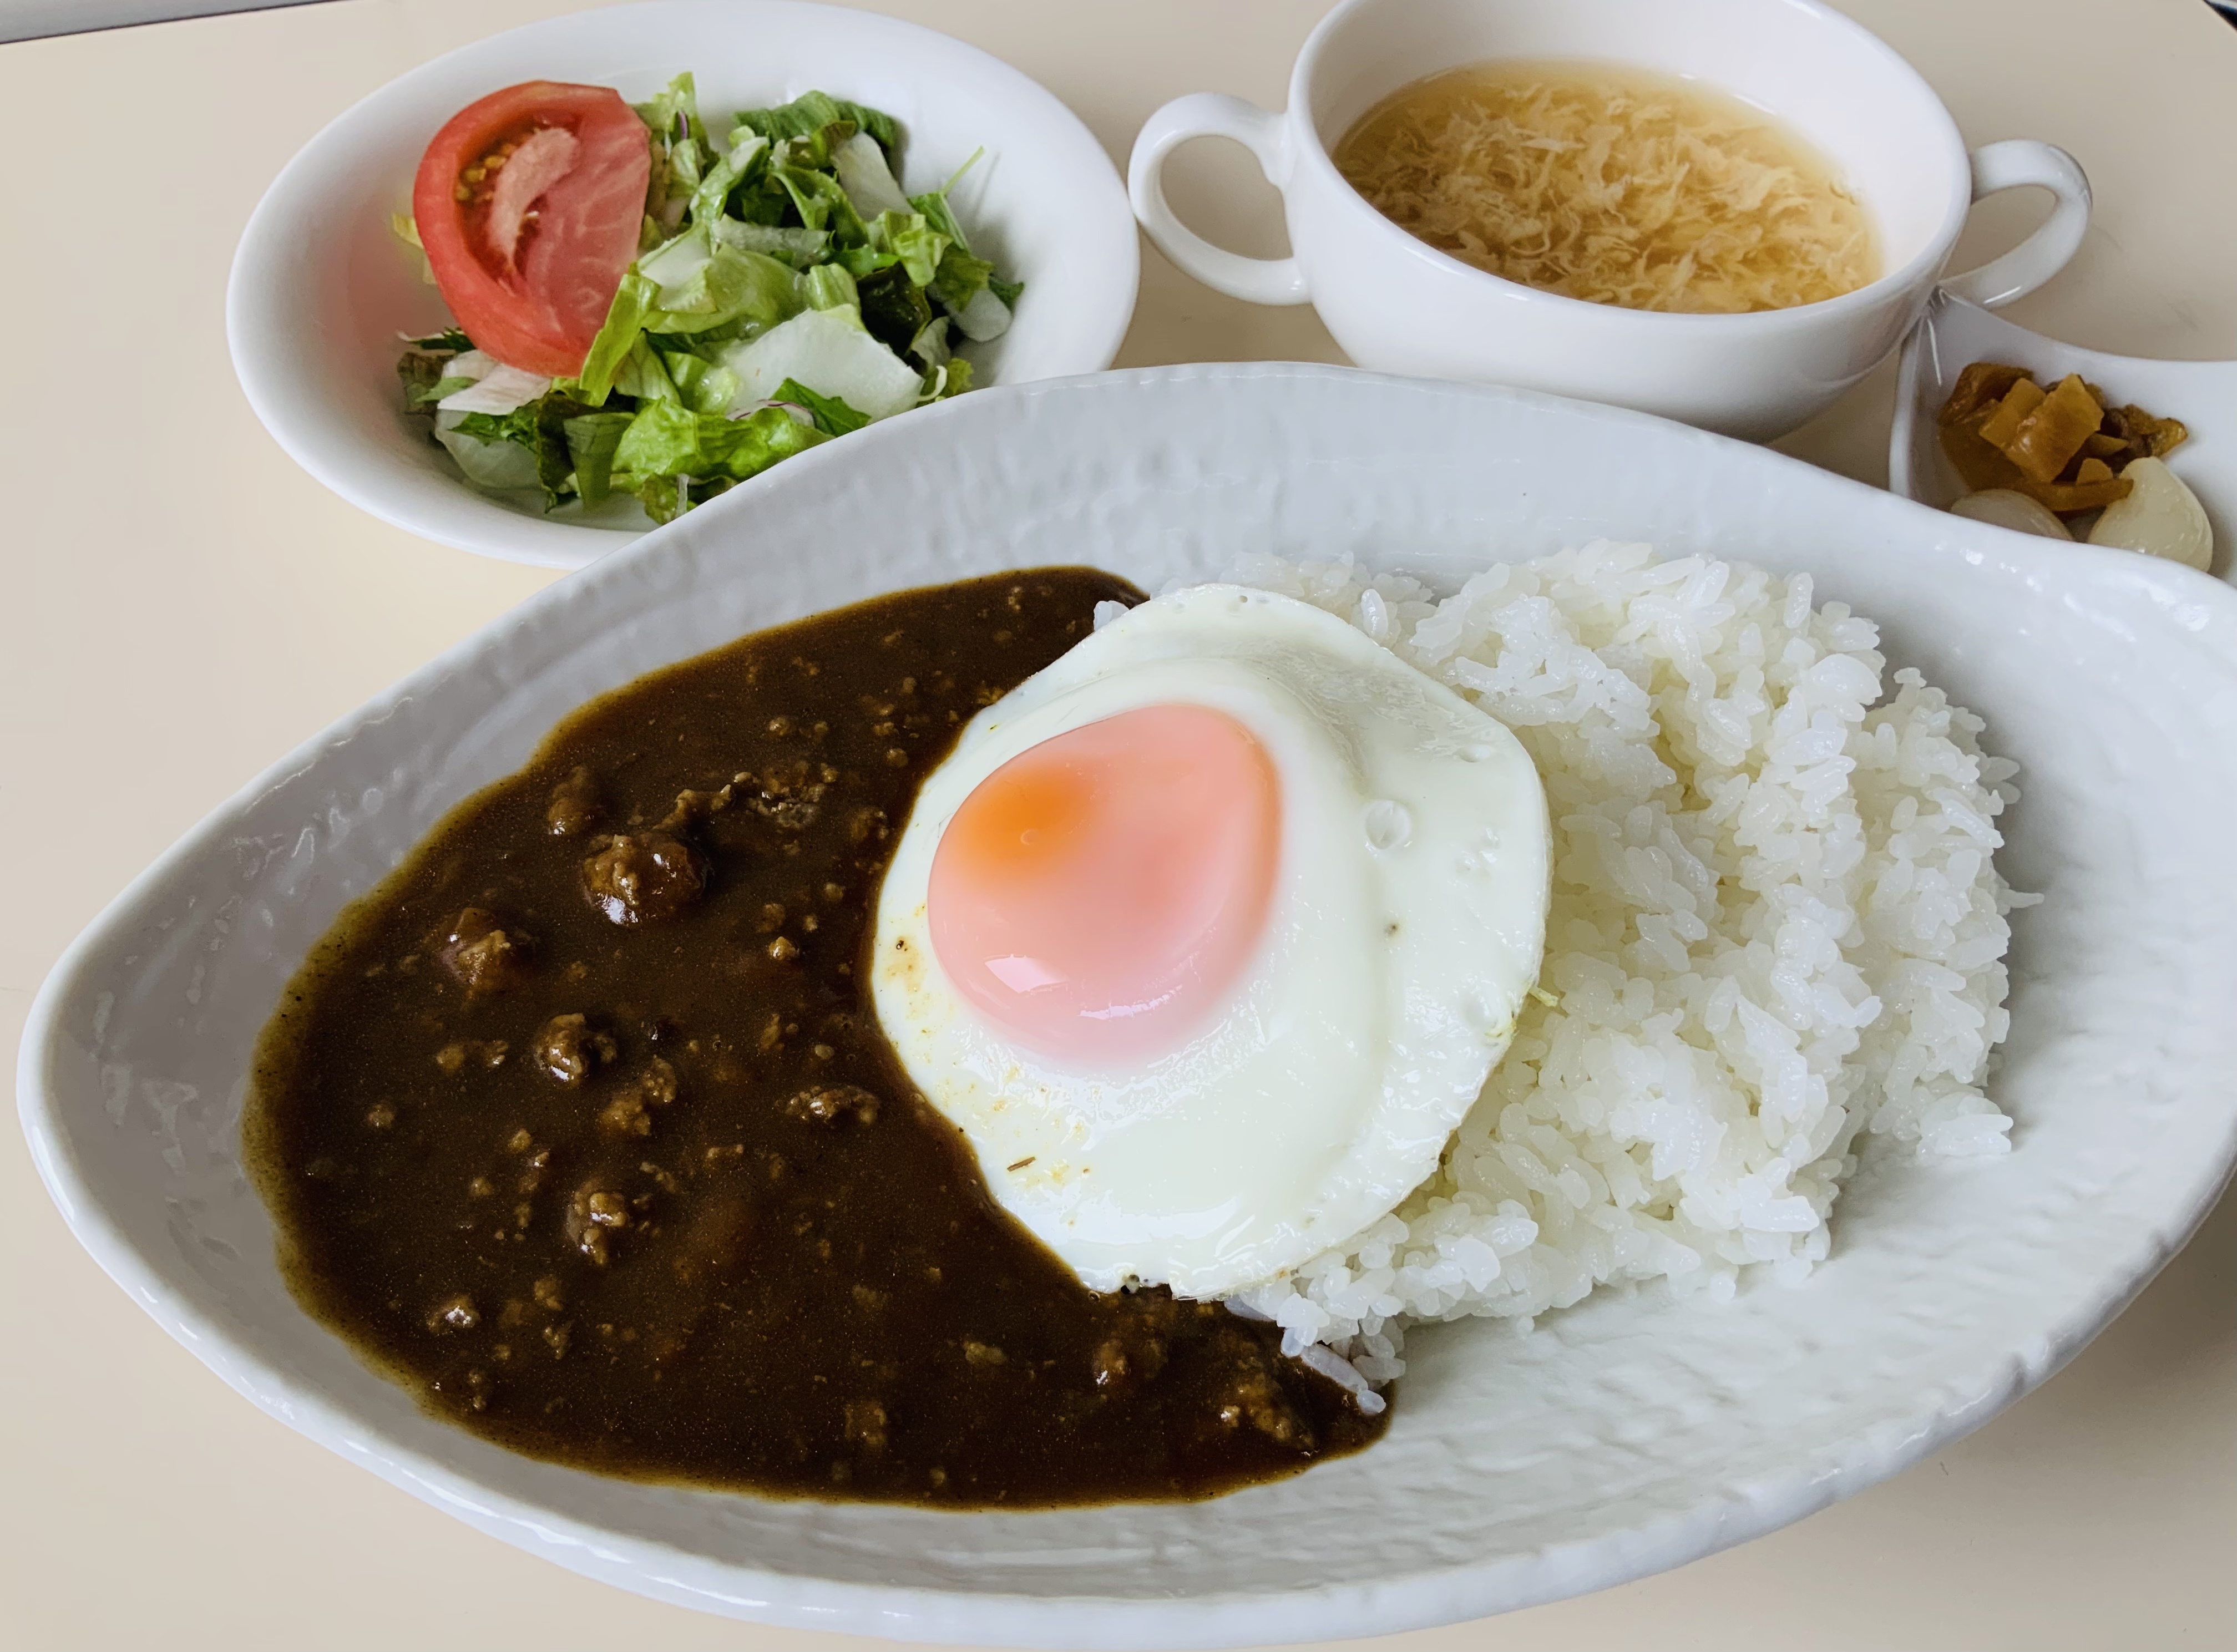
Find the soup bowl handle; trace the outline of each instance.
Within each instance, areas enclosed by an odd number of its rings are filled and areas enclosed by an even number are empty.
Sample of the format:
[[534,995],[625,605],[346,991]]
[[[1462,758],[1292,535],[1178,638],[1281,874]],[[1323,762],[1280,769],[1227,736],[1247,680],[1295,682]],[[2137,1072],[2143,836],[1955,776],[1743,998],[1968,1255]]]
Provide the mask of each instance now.
[[2086,174],[2070,153],[2040,141],[2020,139],[1990,143],[1970,152],[1973,201],[2003,190],[2026,186],[2047,187],[2058,198],[2048,220],[2016,247],[1978,268],[1945,278],[1941,286],[1953,295],[1990,308],[2000,307],[2037,288],[2064,267],[2082,243],[2091,215],[2091,191]]
[[1153,243],[1182,271],[1215,290],[1247,301],[1274,306],[1303,304],[1310,298],[1303,273],[1295,257],[1273,260],[1244,256],[1217,247],[1182,224],[1166,201],[1161,176],[1167,157],[1179,144],[1198,137],[1224,137],[1242,144],[1254,154],[1269,181],[1282,189],[1287,181],[1290,164],[1283,118],[1234,96],[1204,93],[1181,96],[1154,112],[1138,135],[1129,161],[1129,192],[1135,214]]

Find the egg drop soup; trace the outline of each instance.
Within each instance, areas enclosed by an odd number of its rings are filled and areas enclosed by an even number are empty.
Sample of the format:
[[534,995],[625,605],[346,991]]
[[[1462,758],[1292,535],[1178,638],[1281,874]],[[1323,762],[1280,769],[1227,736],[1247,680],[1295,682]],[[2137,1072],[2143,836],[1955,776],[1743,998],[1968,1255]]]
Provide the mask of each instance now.
[[1333,160],[1346,180],[1387,219],[1426,243],[1493,275],[1565,297],[1640,310],[1730,314],[1785,308],[1833,299],[1868,284],[1880,273],[1870,215],[1810,143],[1759,109],[1696,82],[1614,64],[1501,61],[1456,69],[1410,83],[1369,110],[1336,146]]

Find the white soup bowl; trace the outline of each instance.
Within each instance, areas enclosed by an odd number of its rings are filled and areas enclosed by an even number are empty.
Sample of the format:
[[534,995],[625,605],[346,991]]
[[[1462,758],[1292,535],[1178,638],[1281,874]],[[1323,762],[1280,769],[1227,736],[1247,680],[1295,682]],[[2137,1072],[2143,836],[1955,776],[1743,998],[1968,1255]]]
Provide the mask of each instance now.
[[[2016,250],[1945,285],[1985,305],[2003,305],[2042,284],[2073,256],[2089,222],[2089,187],[2073,157],[2046,143],[2015,139],[1968,152],[1948,112],[1916,70],[1875,36],[1814,0],[1346,0],[1312,32],[1294,66],[1287,111],[1275,115],[1233,96],[1193,94],[1158,109],[1138,135],[1129,171],[1134,212],[1159,248],[1187,273],[1229,295],[1265,304],[1310,303],[1356,365],[1397,374],[1518,385],[1627,405],[1739,437],[1766,440],[1805,423],[1895,349],[1921,315],[1976,198],[2025,184],[2048,187],[2059,199],[2051,217]],[[1408,82],[1462,65],[1501,60],[1611,60],[1699,81],[1764,109],[1816,146],[1874,218],[1883,274],[1863,288],[1821,303],[1740,315],[1649,313],[1573,299],[1501,280],[1430,247],[1384,218],[1339,174],[1330,152],[1362,115]],[[1161,168],[1178,144],[1204,135],[1244,143],[1283,196],[1293,255],[1278,260],[1245,258],[1217,247],[1178,221],[1163,194]]]

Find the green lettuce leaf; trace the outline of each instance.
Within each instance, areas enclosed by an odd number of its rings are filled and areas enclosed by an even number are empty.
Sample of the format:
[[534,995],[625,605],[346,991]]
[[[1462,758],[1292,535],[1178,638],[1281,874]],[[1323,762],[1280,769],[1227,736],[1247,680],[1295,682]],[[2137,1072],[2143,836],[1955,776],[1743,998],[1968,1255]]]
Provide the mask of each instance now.
[[641,403],[657,400],[676,401],[681,398],[661,353],[650,338],[641,334],[633,343],[617,371],[613,385],[615,392]]
[[858,411],[840,398],[824,396],[788,377],[779,386],[773,398],[806,407],[814,417],[817,428],[830,436],[846,435],[873,422],[869,416]]
[[679,335],[702,333],[743,319],[770,326],[800,308],[797,277],[790,266],[764,253],[743,250],[716,237],[711,226],[702,223],[639,260],[636,272],[658,288],[641,319],[643,331]]
[[604,322],[592,342],[577,380],[581,398],[590,406],[601,406],[614,387],[617,372],[644,330],[645,318],[658,296],[657,285],[633,268],[624,273]]
[[488,491],[513,492],[534,489],[538,486],[538,467],[532,450],[506,439],[489,439],[454,427],[437,426],[433,436],[472,485]]
[[723,218],[729,194],[765,164],[769,146],[765,139],[745,134],[726,155],[707,170],[692,194],[687,210],[687,219],[692,225],[712,224]]
[[949,238],[933,227],[925,214],[913,213],[905,214],[890,211],[880,214],[867,227],[869,246],[897,257],[914,286],[926,287],[933,282],[943,256],[950,246]]
[[424,284],[429,286],[438,285],[431,263],[427,259],[414,219],[407,214],[391,213],[390,222],[393,234],[415,253],[419,273]]
[[983,288],[988,286],[994,267],[991,262],[975,257],[951,243],[943,253],[932,281],[928,283],[933,297],[952,313],[960,313]]
[[806,307],[820,310],[854,308],[859,310],[860,301],[856,280],[844,266],[835,263],[816,266],[806,272],[802,280],[802,294]]
[[898,266],[900,261],[896,255],[862,244],[836,248],[832,255],[833,262],[858,280],[864,279],[881,270]]
[[[555,507],[575,491],[574,461],[564,429],[567,420],[588,411],[578,400],[556,391],[503,415],[467,412],[438,428],[438,436],[473,479],[486,486],[539,486],[544,493],[547,509]],[[500,465],[494,455],[478,454],[464,444],[471,441],[491,447],[512,446],[525,450],[532,461],[525,471]],[[506,480],[483,481],[478,469],[485,475],[504,475]]]
[[537,404],[530,403],[503,415],[472,412],[458,415],[449,427],[483,441],[510,442],[533,450],[537,444]]
[[680,403],[693,412],[720,413],[727,411],[735,402],[740,385],[736,373],[696,354],[680,351],[661,351],[660,357]]
[[942,399],[964,393],[973,388],[973,363],[967,359],[956,355],[927,373],[923,399],[928,401]]
[[954,214],[944,189],[911,197],[910,203],[914,209],[923,215],[960,251],[967,253],[969,250],[967,240]]
[[727,215],[711,220],[710,231],[716,242],[743,251],[757,253],[782,259],[797,270],[808,270],[819,266],[831,247],[831,235],[826,231],[746,222]]
[[928,372],[947,363],[953,353],[947,336],[951,323],[947,316],[938,314],[911,341],[904,354],[917,362]]
[[1006,309],[1013,309],[1025,284],[1002,280],[991,262],[972,256],[968,242],[947,199],[946,189],[913,197],[910,204],[953,243],[940,260],[941,269],[934,284],[934,294],[952,313],[961,314],[982,286],[992,292]]
[[610,481],[614,454],[634,414],[613,411],[582,413],[564,420],[562,429],[573,467],[577,490],[585,508],[594,508],[611,495]]
[[707,129],[699,114],[694,76],[689,70],[676,75],[662,92],[646,102],[633,106],[639,117],[656,133],[666,140],[678,135],[678,116],[682,117],[684,133],[702,144],[708,142]]
[[787,104],[772,109],[740,112],[734,121],[775,142],[811,136],[838,122],[847,122],[873,137],[889,155],[899,148],[901,136],[897,122],[883,112],[813,90]]
[[803,226],[814,230],[828,230],[841,245],[860,246],[867,240],[867,229],[838,179],[832,173],[782,162],[771,164],[769,173],[788,192]]
[[862,322],[869,332],[897,354],[902,353],[933,318],[930,303],[903,267],[897,262],[857,280],[857,287]]
[[693,412],[675,402],[657,402],[641,410],[621,437],[612,458],[615,472],[629,471],[641,481],[654,477],[743,479],[830,438],[779,407],[764,408],[742,419]]
[[432,405],[455,392],[470,387],[478,381],[470,378],[447,377],[427,383],[408,385],[406,396],[406,408],[416,411]]

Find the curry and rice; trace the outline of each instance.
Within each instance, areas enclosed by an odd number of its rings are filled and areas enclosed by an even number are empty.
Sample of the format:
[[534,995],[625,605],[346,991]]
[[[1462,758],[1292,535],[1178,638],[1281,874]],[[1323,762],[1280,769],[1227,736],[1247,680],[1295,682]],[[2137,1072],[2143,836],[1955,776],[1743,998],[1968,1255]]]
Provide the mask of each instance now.
[[604,1471],[759,1492],[986,1507],[1209,1497],[1371,1445],[1398,1397],[1409,1327],[1479,1314],[1521,1324],[1624,1281],[1727,1298],[1752,1271],[1798,1277],[1829,1254],[1832,1208],[1867,1136],[1925,1155],[2003,1152],[2009,1124],[1981,1089],[2004,1022],[2009,892],[1993,864],[2016,766],[1982,752],[1980,721],[1878,653],[1876,629],[1798,577],[1607,543],[1487,569],[1456,589],[1268,557],[1156,601],[1091,569],[1049,569],[901,594],[755,635],[622,688],[575,714],[524,770],[463,804],[386,882],[342,915],[265,1036],[249,1135],[298,1298],[432,1409],[517,1450]]

